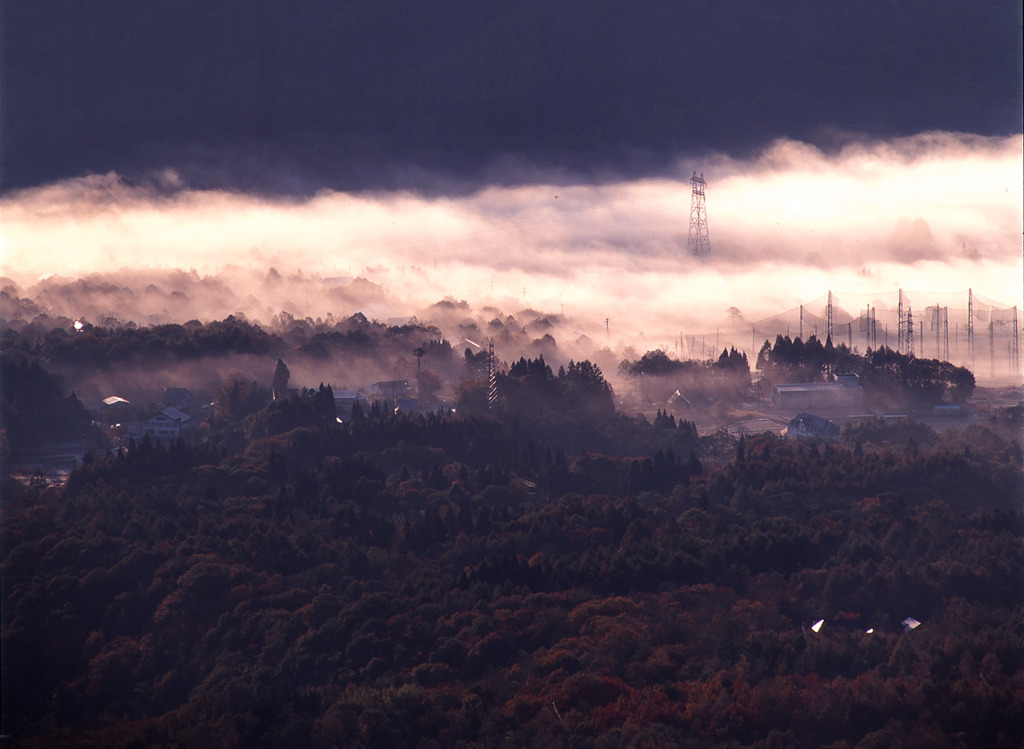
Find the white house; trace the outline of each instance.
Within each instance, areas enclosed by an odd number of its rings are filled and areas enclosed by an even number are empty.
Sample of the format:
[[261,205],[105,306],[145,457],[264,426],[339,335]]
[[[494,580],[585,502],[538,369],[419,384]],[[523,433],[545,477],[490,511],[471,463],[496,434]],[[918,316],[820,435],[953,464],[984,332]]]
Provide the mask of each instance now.
[[159,441],[172,441],[180,437],[183,429],[190,425],[190,417],[177,409],[173,408],[166,408],[143,423],[143,434]]

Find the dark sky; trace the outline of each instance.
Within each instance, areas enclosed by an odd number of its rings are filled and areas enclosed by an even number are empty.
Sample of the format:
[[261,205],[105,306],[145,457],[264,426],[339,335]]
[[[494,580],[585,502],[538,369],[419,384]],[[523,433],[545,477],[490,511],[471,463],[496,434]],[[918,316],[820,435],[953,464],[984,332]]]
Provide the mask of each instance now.
[[194,187],[224,186],[257,191],[302,192],[325,186],[347,188],[414,186],[426,173],[495,180],[510,154],[530,163],[587,172],[656,170],[677,155],[714,151],[744,156],[782,135],[830,148],[852,137],[894,137],[937,128],[997,136],[1021,132],[1021,2],[962,0],[823,2],[627,0],[486,0],[291,2],[251,0],[168,0],[160,1],[7,0],[2,4],[0,174],[4,190],[110,169],[140,179],[150,170],[172,166]]

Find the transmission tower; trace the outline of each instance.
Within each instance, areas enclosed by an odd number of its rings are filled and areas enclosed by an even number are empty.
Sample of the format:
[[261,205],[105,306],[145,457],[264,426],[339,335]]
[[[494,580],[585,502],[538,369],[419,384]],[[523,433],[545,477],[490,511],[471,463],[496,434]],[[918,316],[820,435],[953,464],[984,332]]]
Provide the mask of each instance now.
[[905,337],[906,353],[913,357],[915,353],[914,348],[914,333],[912,309],[908,305],[906,316],[906,332]]
[[493,339],[489,340],[488,355],[488,408],[492,410],[497,399],[497,375],[495,363],[495,359]]
[[833,334],[833,302],[831,289],[828,291],[827,306],[827,320],[826,341],[832,340]]
[[971,370],[973,371],[975,367],[974,323],[973,294],[973,290],[969,288],[967,329],[967,339],[968,351],[971,361]]
[[689,251],[691,255],[702,260],[707,258],[710,253],[710,242],[707,222],[705,200],[705,192],[706,182],[702,172],[698,178],[695,170],[691,182],[692,188],[691,209],[688,242]]
[[1013,313],[1012,334],[1013,336],[1011,348],[1013,360],[1013,375],[1020,376],[1020,350],[1018,324],[1017,316],[1018,312],[1016,305],[1013,308]]
[[904,327],[903,294],[902,289],[899,289],[898,308],[897,342],[897,352],[902,353],[904,348]]
[[943,360],[948,362],[950,360],[949,347],[949,343],[948,306],[943,308],[943,355]]
[[[994,378],[996,374],[995,356],[994,333],[994,324],[991,318],[988,325],[990,360],[990,376]],[[991,311],[990,313],[990,319],[991,317]]]

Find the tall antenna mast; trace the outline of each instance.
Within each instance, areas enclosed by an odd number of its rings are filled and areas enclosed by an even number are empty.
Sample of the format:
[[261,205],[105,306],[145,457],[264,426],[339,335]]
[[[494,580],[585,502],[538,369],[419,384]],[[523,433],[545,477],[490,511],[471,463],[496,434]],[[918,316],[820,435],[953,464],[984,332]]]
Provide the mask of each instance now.
[[688,240],[688,248],[691,255],[702,260],[706,259],[710,253],[710,242],[707,222],[705,200],[705,192],[706,182],[702,172],[698,178],[695,170],[691,181],[692,191],[690,220]]

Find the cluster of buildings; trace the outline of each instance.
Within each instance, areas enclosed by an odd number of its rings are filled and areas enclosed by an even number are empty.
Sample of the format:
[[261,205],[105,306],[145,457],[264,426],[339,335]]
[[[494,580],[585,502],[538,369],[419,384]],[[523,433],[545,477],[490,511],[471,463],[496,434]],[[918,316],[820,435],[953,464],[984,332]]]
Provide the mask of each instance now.
[[815,437],[829,439],[839,439],[841,428],[833,421],[814,413],[815,411],[840,412],[844,414],[859,413],[863,410],[863,391],[857,374],[839,374],[833,383],[784,383],[774,385],[772,391],[772,405],[781,410],[800,410],[789,422],[783,434],[790,437]]
[[[158,403],[145,409],[150,415],[143,419],[138,418],[139,409],[127,399],[114,394],[101,401],[102,426],[118,445],[131,438],[140,439],[147,436],[153,441],[170,442],[182,437],[211,414],[214,404],[202,403],[187,388],[168,387],[163,392]],[[371,403],[385,400],[396,409],[406,413],[414,413],[420,410],[420,403],[414,387],[407,379],[375,382],[359,390],[333,390],[335,409],[339,421],[347,421],[358,403],[364,413],[368,413]],[[287,395],[301,393],[298,388],[288,388]]]
[[101,407],[103,426],[118,442],[132,438],[140,439],[147,436],[152,440],[166,442],[173,441],[184,435],[210,413],[211,404],[201,404],[187,388],[169,387],[164,390],[157,407],[156,412],[142,420],[136,418],[137,410],[129,400],[115,395],[103,399]]

